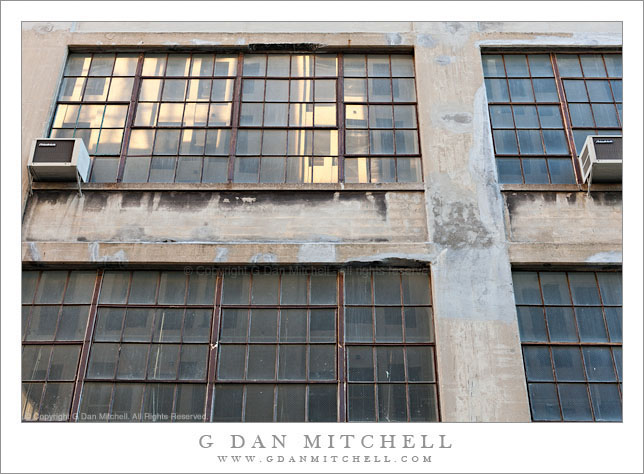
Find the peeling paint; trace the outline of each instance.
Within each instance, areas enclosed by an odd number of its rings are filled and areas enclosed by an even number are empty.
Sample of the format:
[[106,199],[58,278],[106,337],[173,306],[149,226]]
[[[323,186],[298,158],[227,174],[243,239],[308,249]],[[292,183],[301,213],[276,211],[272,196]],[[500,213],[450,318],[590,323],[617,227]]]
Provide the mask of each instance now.
[[616,251],[612,251],[610,252],[603,252],[597,253],[589,257],[584,261],[587,263],[617,263],[621,264],[623,259],[622,252]]
[[32,261],[40,261],[42,258],[36,243],[34,242],[29,242],[29,250],[31,257]]
[[387,43],[390,45],[398,45],[402,44],[402,36],[398,33],[388,33],[387,36]]
[[250,263],[276,263],[278,260],[276,255],[271,253],[260,253],[253,255],[250,260]]
[[321,262],[329,263],[336,262],[336,247],[332,244],[322,244],[313,243],[309,244],[302,244],[299,248],[297,259],[299,263],[306,263],[304,262],[315,263]]
[[111,255],[107,255],[99,256],[99,242],[93,242],[88,244],[88,248],[91,262],[127,262],[128,260],[124,250],[120,250]]
[[216,252],[216,257],[214,258],[214,262],[225,262],[229,259],[228,258],[229,249],[224,247],[217,247]]
[[436,256],[431,254],[416,254],[394,253],[381,253],[365,256],[352,257],[344,262],[348,264],[357,263],[380,263],[389,265],[410,266],[417,265],[420,263],[434,263]]

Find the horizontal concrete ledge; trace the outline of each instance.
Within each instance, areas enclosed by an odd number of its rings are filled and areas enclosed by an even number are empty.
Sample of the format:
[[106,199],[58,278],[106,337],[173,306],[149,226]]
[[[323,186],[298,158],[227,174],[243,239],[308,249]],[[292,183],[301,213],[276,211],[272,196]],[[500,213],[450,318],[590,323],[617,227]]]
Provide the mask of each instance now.
[[[81,186],[82,192],[89,191],[331,191],[335,192],[342,191],[425,191],[425,183],[296,183],[284,183],[280,184],[270,183],[255,184],[249,183],[86,183]],[[31,185],[33,190],[65,190],[78,191],[77,183],[63,182],[35,182]]]
[[31,267],[66,265],[78,267],[116,266],[120,267],[135,266],[157,267],[168,266],[182,267],[188,265],[216,266],[225,265],[271,264],[282,265],[364,265],[425,266],[436,260],[436,247],[428,242],[408,243],[316,243],[312,242],[292,243],[238,243],[224,242],[202,243],[131,243],[125,242],[111,243],[89,242],[22,242],[22,263]]
[[[499,189],[503,192],[531,192],[535,191],[566,192],[588,192],[588,184],[579,185],[577,184],[501,184]],[[622,191],[622,183],[608,184],[602,184],[598,183],[591,186],[591,192],[614,191]]]
[[509,256],[511,265],[532,266],[539,266],[550,265],[560,267],[568,265],[580,265],[613,266],[622,264],[622,249],[621,245],[613,243],[571,244],[543,243],[509,243]]

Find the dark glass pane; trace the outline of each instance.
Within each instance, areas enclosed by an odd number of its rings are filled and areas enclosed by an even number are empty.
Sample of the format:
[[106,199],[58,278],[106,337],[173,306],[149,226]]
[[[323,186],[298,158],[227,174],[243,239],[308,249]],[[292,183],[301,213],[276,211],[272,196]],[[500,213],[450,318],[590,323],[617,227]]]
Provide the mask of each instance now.
[[574,342],[578,341],[577,331],[575,325],[572,309],[568,307],[550,307],[546,309],[546,315],[548,323],[548,328],[550,336],[550,340],[554,342]]
[[532,81],[537,102],[559,102],[559,97],[557,91],[556,85],[554,79],[534,79]]
[[578,56],[573,54],[556,54],[556,60],[560,75],[563,77],[582,77],[581,68],[579,62]]
[[402,272],[402,282],[403,304],[408,305],[419,304],[417,305],[431,304],[428,276],[426,273],[416,272]]
[[336,378],[335,371],[336,364],[335,359],[335,352],[336,346],[332,345],[310,345],[309,370],[309,379],[314,380],[332,380]]
[[611,342],[622,342],[622,308],[617,308],[605,307],[604,310],[605,315]]
[[22,356],[22,381],[35,380],[45,380],[46,378],[52,346],[31,345],[23,347]]
[[311,310],[310,323],[310,342],[334,342],[336,339],[336,323],[335,310],[332,310]]
[[148,378],[150,379],[171,380],[177,378],[177,364],[179,357],[179,350],[180,346],[177,344],[153,344],[150,350],[148,368]]
[[594,272],[570,272],[569,277],[571,290],[574,304],[577,305],[599,305],[600,303],[596,279]]
[[178,384],[177,388],[175,413],[176,417],[174,421],[189,422],[200,422],[204,421],[204,416],[206,392],[206,388],[205,384]]
[[39,272],[35,271],[22,271],[22,303],[32,303]]
[[497,154],[514,154],[518,153],[516,137],[514,130],[494,130],[493,133],[495,149]]
[[286,384],[284,385],[278,385],[277,396],[277,416],[276,421],[285,422],[305,422],[306,386],[302,384]]
[[544,300],[546,305],[570,305],[571,303],[566,276],[566,274],[562,272],[540,272],[541,286]]
[[[539,128],[539,121],[537,117],[537,110],[535,106],[513,106],[514,118],[517,128]],[[512,125],[509,126],[512,128]]]
[[40,413],[39,410],[44,383],[22,383],[21,400],[21,405],[22,421],[37,421]]
[[116,378],[119,379],[145,379],[145,374],[148,350],[149,346],[146,344],[122,344],[120,351],[118,367]]
[[60,303],[67,278],[67,271],[43,271],[41,277],[36,294],[35,303],[46,304]]
[[577,104],[569,103],[569,110],[571,117],[573,127],[593,127],[594,125],[591,109],[589,104]]
[[227,182],[228,158],[204,158],[204,165],[202,178],[202,182],[207,183],[214,183]]
[[161,308],[156,311],[153,339],[154,342],[180,342],[181,333],[181,329],[184,311],[183,309],[177,309]]
[[404,359],[402,347],[377,347],[376,351],[377,355],[377,373],[378,381],[394,382],[405,380]]
[[277,309],[252,309],[250,317],[250,335],[249,340],[252,342],[273,342],[277,341]]
[[281,304],[307,304],[307,275],[305,274],[284,272],[282,275],[281,280]]
[[306,340],[307,326],[307,311],[304,309],[291,309],[287,310],[281,310],[280,331],[280,341],[289,342],[303,342]]
[[553,376],[549,352],[547,347],[525,346],[524,345],[523,350],[526,374],[528,381],[553,381]]
[[536,384],[530,383],[528,386],[532,417],[533,421],[556,421],[561,420],[561,416],[557,396],[555,384]]
[[371,181],[375,183],[382,182],[382,183],[391,182],[395,182],[395,160],[391,158],[371,158]]
[[547,341],[544,313],[543,308],[539,307],[517,307],[517,311],[520,337],[522,342],[543,342]]
[[579,330],[580,338],[582,342],[608,342],[608,338],[601,307],[579,307],[575,309]]
[[[302,380],[306,379],[306,345],[279,345],[279,356],[278,379],[283,380]],[[264,375],[258,378],[271,379],[275,376],[272,374],[273,366],[269,370],[265,370],[263,374]],[[256,347],[251,346],[250,353],[254,355]],[[274,350],[274,346],[269,346],[271,350]],[[250,377],[250,363],[249,365],[249,379]]]
[[511,158],[509,159],[503,158],[496,160],[498,177],[500,184],[523,183],[520,160]]
[[612,384],[590,384],[590,390],[594,413],[596,421],[622,421],[622,417],[621,400],[617,386]]
[[183,101],[185,97],[187,81],[182,79],[169,79],[164,81],[163,91],[162,96],[162,101]]
[[109,413],[109,408],[112,390],[112,383],[84,383],[79,414],[79,421],[105,421]]
[[405,329],[405,336],[406,342],[432,342],[434,339],[431,308],[421,307],[404,307]]
[[248,321],[248,309],[224,309],[223,312],[222,318],[221,341],[228,342],[245,342],[247,337]]
[[596,274],[599,283],[601,294],[603,305],[622,305],[622,277],[621,273],[613,272],[599,272]]
[[96,278],[96,272],[92,271],[83,272],[79,271],[72,271],[66,291],[64,300],[65,304],[74,304],[91,303],[92,295]]
[[73,383],[47,383],[39,414],[39,421],[69,421],[69,412],[71,404],[73,387]]
[[398,307],[375,307],[376,327],[376,342],[403,342],[402,325],[402,308]]
[[422,182],[420,159],[410,158],[397,158],[397,174],[398,182]]
[[151,337],[153,320],[154,320],[154,309],[150,308],[128,308],[126,313],[123,334],[123,341],[149,342]]
[[348,379],[351,381],[374,381],[374,368],[372,351],[372,347],[354,347],[347,347]]
[[275,379],[276,345],[250,345],[248,352],[248,371],[247,378],[251,380],[271,380]]
[[567,159],[548,159],[548,166],[550,171],[551,181],[554,184],[572,184],[576,183],[575,175],[574,175],[572,167],[572,160],[565,158]]
[[376,421],[375,410],[375,400],[374,385],[370,384],[350,384],[348,387],[348,417],[349,421]]
[[505,70],[502,55],[492,55],[484,54],[482,56],[483,70],[485,77],[505,77]]
[[184,317],[183,338],[183,342],[208,342],[210,338],[210,325],[212,313],[212,309],[187,309]]
[[568,144],[565,136],[563,130],[542,130],[546,153],[547,154],[569,154]]
[[510,106],[500,105],[491,105],[489,107],[491,119],[492,126],[495,128],[514,128],[514,123],[512,113],[512,109]]
[[388,422],[395,421],[407,421],[407,415],[406,394],[405,385],[401,384],[378,384],[378,398],[379,420]]
[[274,386],[271,384],[250,384],[246,386],[246,395],[245,422],[268,422],[273,421],[274,397]]
[[278,304],[278,285],[279,281],[277,275],[273,274],[253,274],[252,304]]
[[485,84],[488,102],[505,102],[509,101],[509,96],[507,83],[505,79],[485,79]]
[[21,336],[24,340],[27,330],[28,321],[31,308],[30,306],[22,306],[21,311]]
[[522,161],[523,169],[524,173],[525,183],[549,183],[545,159],[523,159]]
[[614,99],[618,102],[622,102],[623,98],[623,85],[621,80],[612,80],[610,81],[611,85]]
[[575,347],[553,347],[552,351],[556,374],[558,381],[585,381],[584,377],[581,359],[581,354],[579,348]]
[[513,102],[534,102],[534,97],[531,83],[530,79],[509,79],[508,82],[509,84],[510,94]]
[[347,304],[371,304],[371,273],[367,271],[354,270],[345,272],[345,296]]
[[337,389],[336,385],[328,385],[317,384],[313,385],[309,385],[308,398],[308,421],[317,422],[333,422],[337,421]]
[[49,341],[54,340],[54,336],[58,319],[58,314],[60,310],[60,306],[34,306],[31,310],[31,318],[29,328],[25,339],[28,341]]
[[213,421],[236,422],[242,421],[242,417],[243,385],[238,385],[216,384],[214,394],[214,404]]
[[103,158],[101,159],[95,159],[93,163],[92,170],[92,174],[90,180],[92,182],[116,182],[116,178],[119,159],[107,159]]
[[214,300],[214,286],[215,276],[211,274],[200,275],[196,274],[191,274],[189,279],[187,304],[212,304]]
[[335,272],[327,275],[321,275],[311,274],[311,304],[336,304],[337,282],[337,278]]
[[132,277],[132,283],[128,303],[131,304],[150,304],[155,302],[157,284],[158,276],[158,272],[146,271],[134,271]]
[[374,282],[375,304],[393,304],[397,305],[401,304],[400,274],[397,272],[374,272]]
[[208,356],[208,345],[183,345],[181,348],[181,353],[179,369],[179,380],[204,380],[206,376],[206,367]]
[[159,422],[170,421],[173,409],[173,405],[175,388],[175,384],[146,384],[145,389],[145,394],[143,404],[143,413],[144,421],[151,422]]
[[394,135],[392,130],[371,130],[369,134],[370,136],[370,153],[382,155],[383,154],[389,155],[394,153]]
[[536,272],[513,272],[512,275],[514,290],[516,304],[524,304],[541,305],[542,303],[539,288],[539,284]]
[[618,378],[621,383],[622,379],[622,348],[620,347],[614,347],[612,350],[615,362],[615,366],[617,371]]
[[539,130],[518,130],[518,135],[520,150],[522,154],[543,154],[544,152],[541,136]]
[[90,358],[87,373],[87,378],[108,378],[110,379],[114,377],[118,355],[119,344],[95,344],[92,345],[90,353]]
[[408,386],[409,394],[409,407],[410,421],[428,421],[438,421],[437,402],[435,386],[426,384],[414,384]]
[[119,341],[121,338],[121,334],[125,310],[122,308],[98,308],[97,319],[94,335],[94,341]]
[[416,382],[431,382],[435,381],[434,366],[434,355],[432,347],[426,347],[418,346],[416,347],[407,347],[406,351],[407,355],[407,360],[408,380]]
[[184,304],[185,298],[186,274],[182,272],[162,272],[161,276],[158,303],[161,304]]
[[58,345],[53,347],[52,355],[48,377],[48,380],[73,380],[76,378],[76,374],[80,352],[80,345]]
[[247,274],[243,274],[227,273],[224,278],[223,285],[223,304],[249,304],[249,298],[250,276]]
[[241,345],[220,345],[218,363],[218,371],[217,378],[223,380],[240,380],[244,378],[244,373],[246,353],[246,347]]
[[558,387],[564,421],[592,421],[592,416],[589,403],[587,389],[585,384],[559,384]]
[[373,339],[373,330],[372,309],[369,307],[345,307],[345,337],[348,342],[371,342]]
[[583,353],[586,372],[589,381],[598,382],[605,382],[616,381],[616,377],[611,356],[610,349],[607,347],[585,347],[582,349]]

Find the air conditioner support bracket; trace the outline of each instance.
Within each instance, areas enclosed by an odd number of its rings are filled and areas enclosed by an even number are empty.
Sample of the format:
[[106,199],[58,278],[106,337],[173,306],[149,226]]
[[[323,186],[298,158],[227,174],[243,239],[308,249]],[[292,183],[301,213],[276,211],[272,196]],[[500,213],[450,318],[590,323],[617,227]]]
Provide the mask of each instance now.
[[81,180],[80,174],[77,171],[76,176],[78,187],[79,197],[82,197]]
[[587,196],[590,196],[592,180],[593,173],[592,172],[592,167],[591,169],[588,178]]

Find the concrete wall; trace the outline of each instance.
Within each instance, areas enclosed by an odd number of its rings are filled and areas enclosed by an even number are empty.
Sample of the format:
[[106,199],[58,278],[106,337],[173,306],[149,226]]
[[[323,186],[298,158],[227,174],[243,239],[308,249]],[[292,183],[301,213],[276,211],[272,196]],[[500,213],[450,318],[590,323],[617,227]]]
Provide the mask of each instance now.
[[[559,263],[569,249],[568,263],[583,264],[589,259],[617,262],[620,243],[621,200],[613,193],[585,197],[575,188],[575,199],[566,193],[510,191],[502,192],[497,182],[480,57],[480,46],[621,46],[621,23],[436,22],[368,23],[130,23],[81,22],[75,23],[23,23],[23,165],[27,158],[29,141],[46,130],[68,47],[117,48],[240,46],[256,43],[313,43],[341,47],[369,46],[413,48],[416,62],[420,134],[425,183],[417,189],[387,189],[371,184],[349,192],[331,188],[312,191],[239,188],[186,190],[185,185],[168,185],[161,191],[157,185],[89,185],[81,198],[66,186],[39,187],[29,200],[23,178],[24,217],[22,258],[27,264],[44,265],[58,263],[85,265],[114,262],[129,265],[273,263],[278,264],[317,263],[349,264],[370,262],[401,265],[431,263],[441,407],[443,421],[530,421],[511,279],[511,262]],[[566,231],[562,221],[575,223]]]

